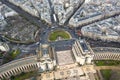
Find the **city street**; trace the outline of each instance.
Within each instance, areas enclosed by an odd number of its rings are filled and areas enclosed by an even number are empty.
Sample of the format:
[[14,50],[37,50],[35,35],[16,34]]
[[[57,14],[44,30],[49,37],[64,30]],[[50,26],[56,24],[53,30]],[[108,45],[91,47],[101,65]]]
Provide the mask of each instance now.
[[[120,35],[118,35],[116,31],[120,32],[119,31],[120,21],[120,13],[119,9],[120,7],[120,3],[116,3],[119,1],[107,1],[101,0],[103,1],[97,0],[0,0],[0,25],[1,29],[0,36],[0,49],[1,53],[0,62],[0,80],[14,80],[18,79],[23,80],[25,79],[19,79],[18,76],[21,76],[26,79],[33,79],[31,78],[42,80],[54,80],[58,79],[71,80],[107,80],[102,73],[101,70],[114,70],[120,70],[119,66],[120,58]],[[31,75],[26,77],[26,72],[31,73],[35,71],[35,76]],[[4,21],[6,21],[6,25],[3,30],[1,24]],[[99,63],[98,61],[105,61],[104,64],[101,62]],[[112,39],[115,37],[116,41]],[[102,38],[98,37],[102,35]],[[16,15],[13,13],[17,13]],[[110,61],[110,66],[109,64]]]
[[[79,27],[75,29],[74,28],[72,29],[69,28],[69,26],[67,26],[70,19],[75,13],[79,8],[80,7],[81,7],[84,2],[79,5],[78,8],[76,8],[66,21],[64,26],[59,26],[57,23],[58,23],[58,19],[57,22],[54,21],[53,13],[54,15],[55,11],[54,13],[54,8],[52,3],[51,0],[48,0],[48,1],[50,5],[51,11],[51,15],[52,25],[51,27],[43,23],[40,18],[33,16],[27,12],[23,10],[19,7],[11,3],[6,0],[1,0],[2,3],[7,5],[7,6],[11,8],[21,15],[21,16],[25,17],[25,18],[39,27],[40,27],[40,31],[38,35],[40,39],[38,40],[40,41],[32,44],[25,45],[27,44],[21,44],[17,45],[8,41],[2,37],[3,39],[3,40],[7,41],[7,44],[8,42],[10,46],[13,46],[13,50],[15,48],[19,48],[21,52],[22,53],[18,56],[23,56],[27,54],[33,54],[34,56],[36,48],[38,47],[39,43],[44,43],[42,44],[46,43],[50,43],[50,42],[48,42],[48,37],[50,33],[51,32],[57,29],[64,29],[64,30],[69,32],[73,39],[77,38],[77,39],[79,38],[78,35],[77,35],[75,30],[79,30],[83,27]],[[86,39],[92,47],[109,47],[107,46],[111,47],[120,47],[119,44],[120,46],[120,43],[111,42],[107,42],[96,40],[85,38],[83,36],[83,39]],[[59,42],[59,41],[57,42],[51,42],[52,43],[50,44],[55,44],[55,43],[59,45],[60,45]],[[67,43],[65,42],[66,45],[70,43]],[[62,42],[64,43],[64,39]],[[94,23],[93,21],[92,23]]]
[[14,10],[22,16],[24,17],[32,23],[33,23],[42,28],[44,27],[44,28],[48,26],[44,24],[40,21],[40,18],[33,16],[27,12],[23,10],[19,7],[13,4],[6,0],[1,0],[1,2]]

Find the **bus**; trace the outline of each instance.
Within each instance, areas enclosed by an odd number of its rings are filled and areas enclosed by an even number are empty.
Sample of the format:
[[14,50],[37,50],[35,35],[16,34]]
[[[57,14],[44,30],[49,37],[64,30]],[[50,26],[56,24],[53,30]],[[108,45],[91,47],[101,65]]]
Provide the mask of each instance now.
[[56,15],[54,14],[53,13],[54,21],[57,22]]

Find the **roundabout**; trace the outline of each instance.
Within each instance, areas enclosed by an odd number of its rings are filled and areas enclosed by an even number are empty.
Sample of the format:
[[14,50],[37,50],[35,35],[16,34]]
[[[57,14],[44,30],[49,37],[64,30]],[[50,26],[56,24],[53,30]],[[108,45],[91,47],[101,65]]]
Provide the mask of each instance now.
[[[38,2],[39,4],[40,8],[37,12],[32,11],[39,14],[37,17],[32,14],[28,13],[26,13],[26,10],[17,9],[17,6],[15,7],[17,12],[20,13],[20,20],[18,20],[18,16],[14,19],[10,18],[11,24],[8,28],[7,26],[6,32],[2,31],[7,34],[0,34],[1,39],[7,43],[10,47],[11,51],[13,50],[13,58],[15,54],[15,57],[14,59],[11,59],[11,58],[11,54],[9,58],[2,58],[1,61],[3,60],[10,59],[12,61],[9,61],[5,64],[0,65],[0,80],[7,80],[11,79],[12,76],[17,77],[18,74],[34,71],[38,71],[36,72],[37,74],[33,77],[38,80],[59,80],[64,79],[69,80],[77,79],[75,80],[80,80],[84,77],[85,80],[100,80],[96,78],[95,79],[91,79],[91,74],[93,78],[97,72],[94,66],[95,61],[99,64],[103,62],[97,62],[102,60],[103,61],[107,62],[112,60],[114,62],[108,64],[111,64],[115,62],[115,64],[119,62],[120,60],[120,49],[111,47],[111,45],[116,44],[112,42],[111,41],[110,47],[106,47],[109,43],[97,40],[92,39],[94,40],[88,38],[84,36],[81,30],[82,27],[88,26],[94,23],[97,24],[98,20],[95,19],[99,17],[99,15],[103,17],[102,12],[99,14],[94,16],[90,16],[93,11],[94,10],[92,10],[87,7],[89,9],[87,12],[90,10],[90,15],[86,15],[84,11],[88,10],[86,8],[86,10],[79,8],[77,10],[77,6],[78,4],[80,8],[85,1],[81,0],[69,1],[69,0],[62,3],[62,1],[41,0],[42,1],[37,2],[37,0],[35,0],[28,2],[29,0],[24,0],[28,3],[24,3],[30,8],[31,7],[35,7],[35,9],[33,10],[37,10],[35,6],[39,7],[38,6]],[[3,2],[14,4],[10,2],[9,1],[15,1],[13,0],[8,0],[8,2],[4,0],[1,1]],[[91,6],[91,4],[88,5],[88,4],[81,8],[85,8],[87,6],[89,6],[93,8],[95,6]],[[62,12],[62,9],[66,3],[67,2],[67,6]],[[97,32],[96,33],[100,31],[98,27],[95,32]],[[59,5],[54,4],[54,2],[60,3]],[[57,11],[57,7],[61,9]],[[49,75],[53,75],[48,77],[45,77]],[[79,1],[80,5],[76,2]],[[102,21],[101,17],[99,21]],[[26,22],[29,20],[31,22]],[[93,31],[94,32],[95,31],[91,29],[91,31]],[[25,17],[25,20],[22,19]],[[69,2],[70,4],[69,6],[68,4]],[[72,9],[76,9],[76,10],[72,10]],[[90,35],[89,33],[86,35]],[[18,52],[20,53],[18,56]],[[113,17],[112,14],[111,17]],[[27,4],[30,3],[29,5]],[[101,8],[102,9],[103,5]],[[107,8],[106,6],[105,9]],[[81,10],[80,12],[78,11]],[[103,26],[105,25],[100,25]],[[86,33],[86,28],[85,31]],[[1,54],[0,57],[2,56]],[[22,80],[24,79],[19,79]]]
[[72,38],[70,34],[68,34],[70,33],[64,30],[55,30],[51,32],[48,37],[48,41],[52,41],[63,40],[67,40]]

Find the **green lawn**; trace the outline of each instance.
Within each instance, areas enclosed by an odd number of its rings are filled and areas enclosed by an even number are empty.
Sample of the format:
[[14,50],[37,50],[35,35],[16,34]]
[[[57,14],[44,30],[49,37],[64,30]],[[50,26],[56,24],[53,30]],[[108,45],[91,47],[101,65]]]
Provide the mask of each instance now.
[[57,30],[52,32],[51,32],[49,36],[49,40],[51,41],[55,41],[58,37],[60,37],[64,39],[70,39],[70,35],[65,31],[61,30]]
[[9,62],[13,60],[20,54],[20,50],[18,49],[14,50],[13,50],[9,52],[7,56],[4,57],[4,63],[3,61],[4,64]]
[[20,50],[18,48],[17,50],[13,50],[10,54],[13,60],[14,59],[18,56],[17,55],[21,54],[20,53]]
[[24,72],[16,76],[12,76],[11,79],[12,80],[23,80],[28,78],[35,77],[37,72],[36,71],[33,71],[25,73]]
[[120,61],[110,60],[97,60],[99,61],[95,61],[93,62],[97,65],[95,66],[111,66],[120,65]]
[[109,69],[105,69],[107,70],[100,70],[102,75],[104,79],[105,80],[110,80],[111,72],[113,72]]

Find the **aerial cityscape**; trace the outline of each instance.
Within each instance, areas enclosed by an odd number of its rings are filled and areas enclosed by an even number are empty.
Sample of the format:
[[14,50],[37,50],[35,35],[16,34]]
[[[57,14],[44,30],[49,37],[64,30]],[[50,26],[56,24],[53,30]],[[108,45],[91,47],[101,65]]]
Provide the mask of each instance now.
[[120,80],[120,0],[0,0],[0,80]]

